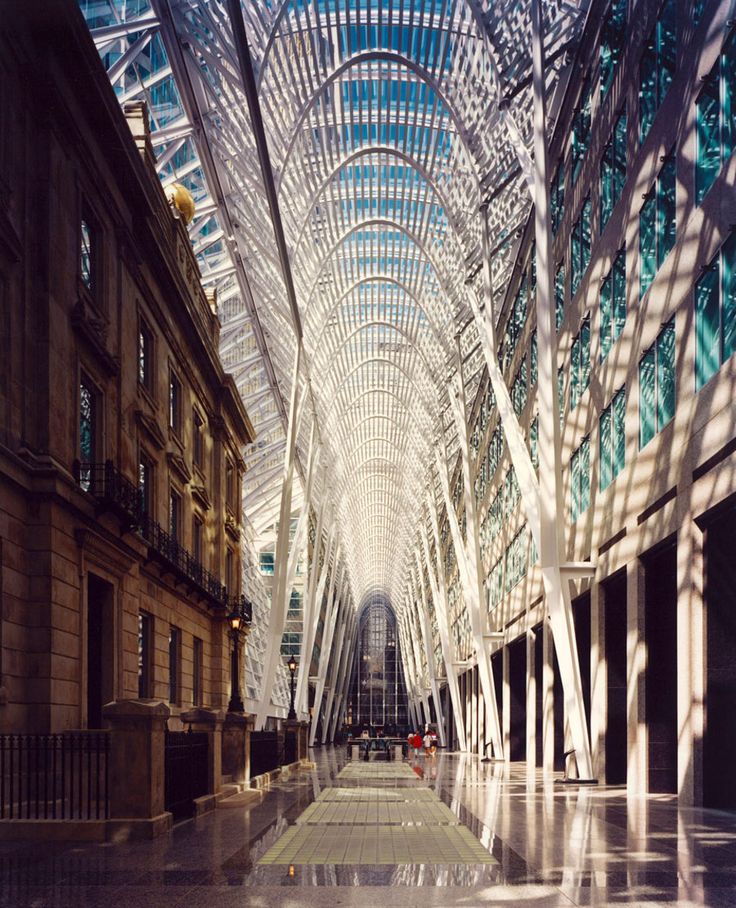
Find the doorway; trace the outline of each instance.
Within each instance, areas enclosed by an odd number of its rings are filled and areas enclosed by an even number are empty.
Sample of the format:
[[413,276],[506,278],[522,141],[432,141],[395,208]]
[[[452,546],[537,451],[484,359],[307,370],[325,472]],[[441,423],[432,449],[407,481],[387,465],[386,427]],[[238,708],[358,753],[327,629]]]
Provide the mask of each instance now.
[[607,784],[625,784],[627,775],[627,678],[626,671],[627,661],[626,650],[627,628],[627,589],[626,572],[624,568],[602,583],[605,638],[605,655],[607,671],[607,716],[605,738],[605,771]]
[[675,793],[677,789],[677,605],[676,544],[672,541],[643,558],[645,577],[645,624],[644,633],[647,655],[647,666],[645,680],[645,712],[648,735],[648,757],[649,793]]
[[87,727],[91,729],[99,729],[103,727],[102,707],[115,699],[114,680],[114,585],[89,572],[87,579],[87,635],[86,658],[86,687]]
[[526,637],[523,636],[508,646],[509,669],[510,705],[509,728],[510,733],[509,756],[510,761],[525,761],[526,755]]

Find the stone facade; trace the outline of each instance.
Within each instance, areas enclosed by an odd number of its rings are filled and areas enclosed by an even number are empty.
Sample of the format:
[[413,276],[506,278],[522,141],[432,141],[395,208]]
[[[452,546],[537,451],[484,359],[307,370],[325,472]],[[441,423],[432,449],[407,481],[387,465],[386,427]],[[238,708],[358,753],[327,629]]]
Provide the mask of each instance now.
[[240,487],[244,466],[241,452],[254,433],[235,386],[219,361],[216,300],[204,292],[182,215],[169,204],[154,167],[145,107],[133,105],[121,111],[78,10],[51,6],[45,11],[33,4],[3,24],[0,59],[0,437],[0,732],[50,732],[102,726],[102,705],[115,700],[149,698],[169,703],[173,716],[196,705],[220,710],[228,704],[230,679],[229,640],[224,616],[240,595]]

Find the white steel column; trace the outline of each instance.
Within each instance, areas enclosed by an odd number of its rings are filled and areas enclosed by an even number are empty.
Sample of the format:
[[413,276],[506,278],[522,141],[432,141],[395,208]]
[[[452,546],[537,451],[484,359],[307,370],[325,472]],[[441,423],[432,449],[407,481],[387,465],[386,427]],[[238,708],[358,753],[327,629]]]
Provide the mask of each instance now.
[[549,200],[544,72],[543,15],[541,0],[531,0],[534,108],[534,198],[537,275],[538,401],[539,417],[540,491],[540,539],[538,549],[545,586],[547,607],[555,644],[565,700],[565,706],[580,778],[591,779],[593,775],[591,753],[571,606],[569,580],[574,573],[561,564],[565,547],[565,521],[561,482],[560,434],[556,374],[556,333]]
[[[315,740],[325,686],[326,676],[334,631],[337,607],[343,591],[343,578],[344,570],[342,564],[339,568],[340,576],[339,584],[337,579],[340,550],[338,546],[335,558],[330,583],[330,589],[325,616],[325,621],[319,662],[317,688],[315,693],[314,710],[309,735],[309,746],[313,746]],[[340,591],[336,597],[336,589]]]
[[446,675],[453,711],[453,717],[461,750],[467,750],[467,741],[465,733],[464,715],[455,665],[456,659],[449,626],[446,591],[446,583],[434,494],[431,490],[430,497],[429,513],[435,547],[435,556],[437,572],[436,580],[430,557],[429,542],[424,521],[422,521],[421,532],[422,544],[433,596]]
[[[293,373],[290,403],[278,531],[275,554],[274,579],[266,649],[261,694],[256,715],[255,730],[262,730],[268,715],[278,662],[281,658],[281,645],[285,623],[288,594],[286,590],[286,582],[288,570],[291,507],[296,453],[297,415],[300,399],[299,390],[300,384],[301,344],[297,344]],[[309,504],[305,496],[305,508]],[[314,422],[312,437],[314,439]]]
[[342,654],[347,622],[347,600],[341,600],[337,618],[339,622],[336,647],[331,655],[328,692],[322,727],[322,745],[327,743],[331,718],[335,697],[338,672]]
[[319,554],[322,546],[321,539],[315,536],[315,550],[303,615],[302,657],[298,672],[295,699],[297,715],[305,716],[308,711],[308,694],[309,674],[317,626],[330,564],[335,535],[335,523],[331,522],[330,528],[324,550],[324,557],[321,572],[319,568]]
[[460,355],[458,350],[457,373],[450,394],[450,399],[459,440],[464,484],[464,499],[466,523],[466,538],[464,544],[450,495],[447,463],[437,451],[441,484],[457,552],[459,566],[462,557],[464,569],[461,574],[467,594],[466,603],[470,618],[485,709],[484,737],[489,731],[496,759],[503,759],[503,747],[494,680],[490,662],[490,639],[484,599],[484,579],[470,450],[467,420],[467,407]]
[[421,611],[420,620],[427,661],[430,684],[436,711],[438,732],[441,746],[446,748],[446,738],[443,714],[433,646],[431,627],[423,578],[423,569],[420,552],[417,547],[415,553],[419,578],[419,584],[421,600]]
[[335,737],[337,725],[345,699],[346,684],[350,682],[346,679],[347,668],[351,660],[351,655],[354,647],[355,619],[355,613],[352,609],[347,620],[346,639],[340,655],[340,661],[336,685],[337,695],[330,724],[329,743],[333,742]]

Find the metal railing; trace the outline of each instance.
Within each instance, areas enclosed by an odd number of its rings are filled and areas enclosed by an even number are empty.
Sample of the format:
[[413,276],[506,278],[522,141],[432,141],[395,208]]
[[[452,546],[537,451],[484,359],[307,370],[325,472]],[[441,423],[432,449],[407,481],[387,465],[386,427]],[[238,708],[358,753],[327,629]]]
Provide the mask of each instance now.
[[259,731],[261,732],[251,732],[250,741],[250,755],[251,763],[250,774],[252,778],[273,770],[280,766],[280,757],[278,737],[276,732]]
[[109,815],[109,733],[105,731],[82,731],[45,735],[21,734],[0,734],[0,820],[15,819],[57,819],[82,820],[107,819]]
[[231,596],[218,577],[207,569],[171,534],[147,514],[140,489],[120,472],[109,459],[104,463],[88,463],[75,460],[73,466],[74,480],[99,502],[123,518],[131,529],[135,529],[147,543],[152,553],[171,567],[183,578],[187,579],[216,604],[229,611],[241,610],[247,623],[252,622],[252,603],[244,596]]

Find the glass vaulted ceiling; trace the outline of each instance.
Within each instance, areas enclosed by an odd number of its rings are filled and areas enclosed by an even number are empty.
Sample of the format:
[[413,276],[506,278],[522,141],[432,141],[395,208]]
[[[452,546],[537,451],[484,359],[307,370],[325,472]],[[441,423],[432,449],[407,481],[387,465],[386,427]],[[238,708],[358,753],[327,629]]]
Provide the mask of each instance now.
[[[447,395],[459,341],[471,397],[481,374],[481,356],[467,295],[481,295],[481,203],[488,203],[494,287],[502,291],[514,260],[516,238],[529,213],[530,197],[503,111],[509,108],[525,146],[531,147],[531,32],[529,2],[478,0],[245,0],[242,7],[303,327],[304,365],[296,379],[307,392],[296,445],[303,479],[314,420],[323,446],[311,505],[331,508],[355,603],[377,589],[400,604],[428,486],[434,486],[434,452],[439,444],[452,457],[457,446]],[[198,199],[198,213],[190,229],[205,283],[218,287],[224,363],[235,375],[259,437],[249,455],[244,512],[257,537],[275,522],[278,512],[296,343],[226,3],[213,0],[84,0],[81,4],[120,101],[145,96],[151,111],[159,172],[164,183],[184,182]],[[568,48],[581,28],[588,1],[544,0],[548,94],[552,109],[569,64]]]

